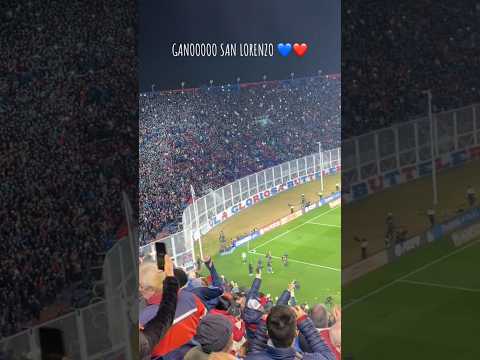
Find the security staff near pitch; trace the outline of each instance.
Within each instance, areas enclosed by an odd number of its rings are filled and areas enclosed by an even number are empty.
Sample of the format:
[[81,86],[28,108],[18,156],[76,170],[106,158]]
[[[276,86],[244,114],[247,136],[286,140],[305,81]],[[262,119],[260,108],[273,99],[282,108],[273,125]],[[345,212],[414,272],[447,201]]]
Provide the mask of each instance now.
[[469,206],[472,207],[475,205],[476,201],[476,194],[475,189],[471,186],[470,185],[467,189],[466,195],[467,201]]

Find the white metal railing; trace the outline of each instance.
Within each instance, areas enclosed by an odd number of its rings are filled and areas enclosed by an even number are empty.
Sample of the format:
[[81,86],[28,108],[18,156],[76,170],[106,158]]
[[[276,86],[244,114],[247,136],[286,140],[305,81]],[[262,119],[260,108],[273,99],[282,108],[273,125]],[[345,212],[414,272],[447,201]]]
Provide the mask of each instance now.
[[50,327],[62,330],[67,354],[73,359],[91,360],[96,359],[106,359],[121,354],[124,359],[131,359],[130,345],[131,339],[129,325],[135,321],[134,314],[130,309],[134,304],[133,295],[138,294],[138,288],[132,267],[136,265],[130,251],[129,239],[125,238],[118,241],[115,245],[107,254],[104,265],[104,284],[105,290],[108,294],[105,299],[82,309],[77,310],[14,335],[0,341],[0,353],[6,354],[8,359],[25,359],[40,360],[41,356],[39,337],[39,327]]
[[[342,143],[342,191],[347,195],[343,198],[348,201],[352,201],[356,199],[352,192],[352,187],[356,184],[364,182],[368,179],[387,174],[390,172],[410,166],[417,166],[431,160],[430,122],[428,118],[421,118],[402,123],[353,138]],[[442,158],[453,152],[465,150],[480,145],[480,104],[475,104],[470,106],[439,113],[433,114],[434,128],[434,133],[436,137],[436,148],[437,158]]]
[[41,354],[39,335],[39,327],[50,327],[62,330],[65,347],[69,358],[85,360],[108,359],[132,360],[132,330],[136,331],[138,320],[138,310],[137,306],[138,292],[137,276],[138,262],[137,245],[135,237],[136,233],[132,228],[132,217],[130,203],[123,193],[123,203],[125,208],[129,232],[128,236],[118,240],[110,250],[106,253],[103,266],[103,278],[101,284],[105,291],[105,298],[86,307],[69,313],[4,339],[0,340],[0,354],[5,354],[7,359],[22,359],[41,360]]
[[[320,152],[280,164],[242,178],[220,188],[212,191],[208,194],[197,199],[184,210],[182,218],[183,231],[152,242],[140,248],[141,255],[150,254],[154,257],[155,252],[154,243],[158,241],[165,242],[168,253],[172,255],[177,265],[187,268],[193,268],[195,255],[193,241],[206,233],[219,223],[211,223],[220,214],[246,201],[250,198],[271,188],[305,176],[309,176],[319,173],[321,168],[321,159]],[[323,151],[323,168],[327,169],[341,165],[340,148]]]

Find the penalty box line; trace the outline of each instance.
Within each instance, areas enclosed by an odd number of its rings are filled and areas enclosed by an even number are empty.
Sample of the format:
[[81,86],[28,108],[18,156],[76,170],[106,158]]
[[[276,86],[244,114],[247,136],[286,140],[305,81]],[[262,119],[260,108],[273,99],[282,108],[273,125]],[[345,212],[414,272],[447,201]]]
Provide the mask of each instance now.
[[355,299],[350,302],[343,307],[344,310],[350,308],[350,307],[367,299],[374,295],[379,293],[393,285],[400,283],[407,279],[411,276],[416,274],[434,265],[459,253],[466,249],[478,244],[480,240],[475,241],[457,249],[450,253],[440,257],[400,277],[391,281],[388,283],[376,289],[357,299]]
[[337,228],[341,228],[341,226],[339,225],[330,224],[322,223],[312,222],[308,222],[306,223],[319,226],[332,227]]
[[404,279],[406,280],[399,280],[399,282],[409,284],[422,286],[435,287],[445,289],[456,290],[468,292],[474,292],[479,293],[480,289],[469,288],[463,287],[453,286],[444,284],[427,282],[408,280]]
[[309,223],[309,221],[316,219],[331,212],[332,211],[338,209],[336,208],[332,208],[318,215],[311,219],[307,220],[291,229],[288,230],[276,236],[262,244],[261,244],[252,250],[256,250],[264,246],[281,237]]
[[[342,271],[339,269],[331,267],[305,262],[299,260],[291,259],[289,257],[288,262],[298,263],[314,267],[330,270],[338,272]],[[250,250],[250,253],[256,255],[262,256],[266,256],[267,255],[263,253],[259,253],[254,250]],[[272,256],[272,258],[280,260],[282,258],[277,256]]]

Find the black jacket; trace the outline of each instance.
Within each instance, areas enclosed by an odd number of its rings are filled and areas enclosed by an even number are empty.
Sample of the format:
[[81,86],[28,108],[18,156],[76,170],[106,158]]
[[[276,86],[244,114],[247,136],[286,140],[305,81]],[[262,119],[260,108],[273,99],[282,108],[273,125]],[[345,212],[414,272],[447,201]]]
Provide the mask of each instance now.
[[178,283],[175,277],[168,277],[164,280],[162,300],[157,311],[157,315],[144,326],[144,330],[139,332],[140,352],[140,359],[150,359],[150,355],[153,348],[162,338],[173,323],[177,302],[177,296],[179,288]]

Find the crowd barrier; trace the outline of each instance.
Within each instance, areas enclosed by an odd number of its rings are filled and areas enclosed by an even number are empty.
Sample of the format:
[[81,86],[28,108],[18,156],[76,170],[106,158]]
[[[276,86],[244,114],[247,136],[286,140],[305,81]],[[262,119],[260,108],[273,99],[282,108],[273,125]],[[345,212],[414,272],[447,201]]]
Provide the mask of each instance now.
[[[392,186],[410,181],[432,173],[430,130],[430,122],[428,118],[421,118],[366,134],[343,142],[342,147],[342,189],[344,202],[352,202]],[[434,127],[434,137],[436,138],[435,155],[437,171],[461,165],[468,161],[480,158],[480,104],[474,105],[446,112],[437,113],[433,115]]]
[[292,221],[306,213],[315,209],[323,206],[328,204],[332,207],[340,206],[340,200],[341,196],[340,192],[335,192],[329,196],[318,201],[308,207],[304,209],[298,210],[288,215],[276,220],[269,224],[263,227],[258,230],[252,231],[250,234],[235,240],[231,247],[226,251],[221,253],[221,255],[226,255],[230,254],[235,251],[235,249],[243,245],[244,245],[260,236],[265,234],[278,227],[286,224]]
[[[342,201],[346,203],[353,202],[385,189],[432,174],[430,118],[419,118],[353,138],[342,143]],[[433,127],[435,163],[437,171],[459,166],[469,161],[480,159],[480,103],[469,106],[440,113],[433,114]],[[347,283],[394,260],[424,245],[437,240],[454,230],[468,226],[473,219],[477,219],[476,210],[471,210],[443,224],[438,224],[423,234],[415,236],[399,244],[393,244],[388,248],[343,270],[342,275],[342,283]]]
[[310,155],[275,166],[245,177],[218,189],[209,191],[208,194],[197,199],[184,210],[182,217],[182,231],[161,239],[155,240],[148,244],[141,247],[140,252],[141,256],[149,255],[155,259],[155,242],[161,241],[166,244],[167,252],[172,255],[176,265],[191,271],[195,266],[194,241],[207,233],[213,228],[229,218],[265,199],[273,196],[302,184],[319,179],[322,163],[324,175],[340,172],[341,164],[340,147],[320,153]]
[[[128,239],[126,238],[116,243],[111,254],[107,260],[110,264],[106,265],[112,267],[109,271],[110,279],[106,279],[104,286],[117,289],[116,293],[112,293],[103,300],[96,302],[85,308],[73,311],[65,315],[14,335],[0,341],[0,352],[8,359],[20,359],[41,360],[41,355],[39,337],[39,327],[49,327],[62,330],[67,354],[72,359],[90,360],[101,359],[132,359],[131,352],[131,336],[127,326],[135,321],[134,312],[130,310],[134,304],[131,294],[139,293],[136,281],[128,271],[128,265],[124,262],[130,255],[125,251],[128,246]],[[119,258],[122,251],[124,255],[122,259]],[[107,284],[110,280],[113,284]]]
[[138,265],[138,247],[130,203],[124,193],[123,200],[129,231],[129,235],[116,241],[106,254],[104,259],[102,280],[95,286],[103,289],[103,297],[93,298],[91,305],[81,309],[77,309],[62,316],[4,339],[0,340],[0,358],[38,360],[42,359],[39,338],[39,327],[49,327],[62,330],[66,353],[70,359],[91,360],[103,359],[114,360],[132,360],[132,341],[137,330],[138,318],[138,283],[137,279]]
[[354,280],[385,265],[396,261],[403,256],[417,249],[425,246],[431,243],[441,240],[451,239],[455,246],[460,246],[480,235],[480,224],[477,223],[480,219],[480,208],[472,208],[443,223],[437,224],[427,231],[401,242],[392,244],[387,248],[377,253],[342,270],[342,284],[345,285]]

